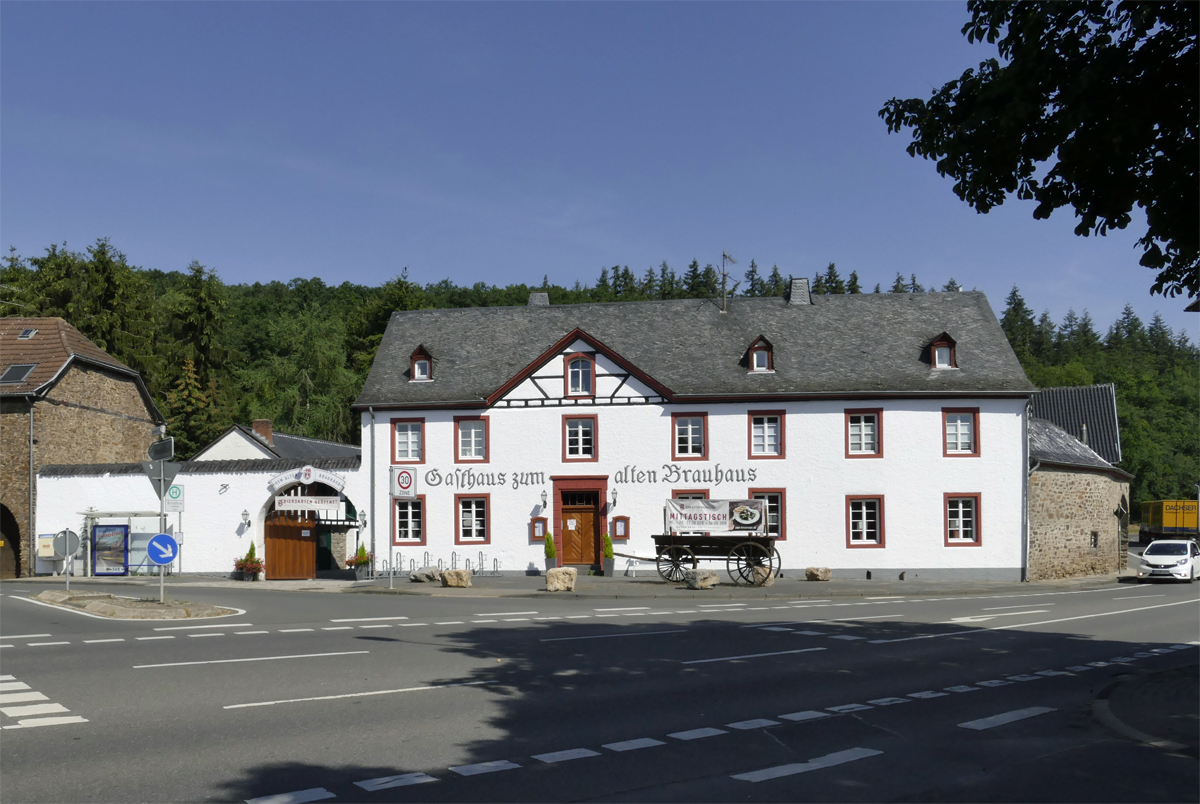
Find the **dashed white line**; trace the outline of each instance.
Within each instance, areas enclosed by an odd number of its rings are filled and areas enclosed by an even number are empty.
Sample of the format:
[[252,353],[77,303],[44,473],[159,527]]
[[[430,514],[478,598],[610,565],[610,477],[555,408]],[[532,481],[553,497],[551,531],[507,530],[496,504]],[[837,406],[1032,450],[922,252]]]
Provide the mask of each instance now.
[[589,749],[582,748],[578,748],[535,755],[531,758],[547,763],[554,763],[595,756],[600,756],[600,753]]
[[686,661],[680,663],[686,665],[739,660],[744,659],[786,655],[827,650],[823,647],[813,647],[801,649],[775,652],[752,654]]
[[789,764],[730,776],[734,779],[756,783],[830,767],[882,754],[882,751],[863,748],[853,748],[816,758],[807,762]]
[[386,628],[390,628],[393,626],[390,624],[369,624],[357,626],[362,629],[373,629]]
[[291,629],[279,629],[277,633],[291,633],[308,632],[312,632],[315,630],[312,628],[295,628]]
[[662,741],[650,738],[641,738],[636,739],[606,744],[601,746],[615,752],[622,752],[636,750],[658,746],[666,744]]
[[379,616],[381,617],[348,618],[330,619],[329,621],[333,623],[370,622],[375,621],[405,620],[410,619],[406,616]]
[[624,633],[612,634],[592,635],[572,637],[548,638],[538,640],[544,642],[569,641],[605,638],[612,638],[642,636],[681,633],[687,632],[685,629],[662,631]]
[[4,705],[48,700],[47,696],[42,693],[34,691],[28,692],[17,692],[0,694],[0,704]]
[[220,623],[216,624],[196,625],[163,627],[157,627],[152,630],[159,631],[191,630],[200,629],[223,628],[246,627],[252,627],[254,623]]
[[293,699],[226,705],[222,709],[234,709],[253,708],[283,704],[346,699],[441,689],[460,687],[479,686],[491,682],[481,681],[466,682],[437,685],[429,685],[395,689],[370,691]]
[[851,704],[827,707],[828,711],[839,713],[846,713],[871,709],[872,707],[868,705],[855,703]]
[[687,731],[668,734],[667,736],[678,740],[687,741],[721,735],[729,732],[718,728],[706,727],[708,728],[700,728]]
[[470,776],[501,771],[520,768],[522,766],[507,760],[493,761],[449,768],[450,771],[463,776]]
[[411,773],[385,777],[353,783],[357,786],[369,792],[398,787],[433,782],[437,782],[436,778],[421,772]]
[[985,718],[958,724],[959,727],[974,730],[984,730],[1033,717],[1050,712],[1057,711],[1053,708],[1047,707],[1029,707]]
[[1040,606],[1050,606],[1057,605],[1052,603],[1048,604],[1042,603],[1044,604],[1029,604],[1010,606],[983,608],[982,611],[994,611],[1027,608],[1037,608]]
[[464,624],[463,621],[444,621],[442,622],[435,622],[435,625],[445,625],[460,624]]
[[0,639],[16,639],[39,638],[47,638],[53,636],[48,633],[42,633],[40,634],[12,635],[0,635]]
[[499,617],[525,615],[533,615],[541,613],[537,611],[520,611],[518,612],[499,612],[479,613],[475,613],[475,616],[486,617]]
[[85,645],[86,644],[113,643],[116,642],[123,642],[126,640],[123,638],[109,638],[107,639],[84,640]]
[[605,608],[595,608],[594,611],[609,612],[615,611],[618,612],[630,611],[647,610],[651,607],[645,606],[647,607],[627,607]]
[[801,722],[818,719],[828,718],[830,715],[826,712],[808,710],[810,711],[804,711],[779,715],[780,719],[796,722]]
[[72,644],[68,641],[55,641],[51,642],[34,642],[28,643],[28,646],[46,646],[67,645]]
[[910,699],[895,697],[888,697],[879,699],[869,700],[868,703],[875,706],[886,706],[911,702]]
[[220,637],[225,635],[224,633],[212,632],[208,632],[204,633],[200,633],[188,634],[187,636],[193,638],[216,637]]
[[253,631],[244,631],[234,632],[235,635],[258,635],[270,633],[266,630],[255,630]]
[[135,641],[147,641],[160,640],[173,639],[176,637],[173,635],[158,635],[160,636],[137,637]]
[[741,730],[751,730],[775,725],[779,725],[779,721],[763,718],[758,718],[749,720],[725,724],[729,728]]
[[908,697],[920,699],[931,699],[943,697],[947,697],[948,693],[936,691],[922,691],[920,692],[908,694]]
[[85,723],[90,722],[86,719],[78,716],[63,716],[59,717],[42,717],[30,719],[24,719],[13,725],[4,726],[3,729],[8,730],[13,729],[32,728],[59,725],[78,723]]
[[321,630],[326,631],[351,630],[353,630],[353,626],[334,626],[332,627],[322,627]]
[[133,669],[144,669],[202,665],[213,664],[236,663],[293,659],[366,654],[370,651],[353,651],[307,654],[272,656],[184,662],[138,665],[133,666]]
[[267,796],[246,800],[248,804],[302,804],[336,797],[336,795],[324,788],[314,788],[290,793]]

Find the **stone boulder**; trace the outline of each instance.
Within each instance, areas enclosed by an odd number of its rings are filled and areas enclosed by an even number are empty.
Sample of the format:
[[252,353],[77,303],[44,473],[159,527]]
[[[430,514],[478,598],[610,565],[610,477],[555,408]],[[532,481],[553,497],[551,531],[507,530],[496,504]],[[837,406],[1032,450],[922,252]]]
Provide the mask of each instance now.
[[807,581],[831,581],[831,569],[826,567],[808,567],[805,571]]
[[546,575],[546,591],[551,592],[569,592],[574,590],[577,577],[577,570],[572,567],[561,567],[547,570]]
[[409,577],[411,582],[420,583],[438,583],[441,579],[441,571],[435,566],[425,566],[411,572]]
[[441,571],[441,583],[443,587],[462,588],[468,588],[472,586],[471,578],[472,576],[472,571],[467,569],[453,569]]
[[772,586],[775,581],[775,576],[772,570],[768,567],[756,566],[752,568],[753,575],[752,578],[755,586],[766,587]]
[[715,588],[719,582],[719,576],[716,571],[708,569],[690,569],[685,571],[684,576],[684,580],[688,589],[708,589]]

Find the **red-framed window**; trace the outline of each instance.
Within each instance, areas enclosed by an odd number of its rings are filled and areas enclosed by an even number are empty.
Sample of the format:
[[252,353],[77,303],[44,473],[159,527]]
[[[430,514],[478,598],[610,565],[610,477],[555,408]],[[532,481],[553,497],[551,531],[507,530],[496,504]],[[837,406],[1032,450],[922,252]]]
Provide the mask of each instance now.
[[465,416],[463,417],[454,417],[455,445],[455,463],[486,463],[490,461],[489,426],[488,416]]
[[943,457],[980,457],[979,408],[942,408]]
[[945,522],[945,546],[981,546],[981,493],[944,493],[943,507]]
[[595,355],[591,353],[570,353],[564,356],[564,395],[568,397],[583,398],[590,398],[595,396]]
[[704,412],[672,413],[672,459],[677,460],[706,460],[708,456],[708,414]]
[[426,496],[418,494],[414,499],[394,499],[392,507],[392,545],[397,546],[426,546]]
[[768,536],[775,538],[780,541],[786,540],[786,488],[750,488],[748,491],[750,498],[764,500],[766,511]]
[[845,458],[883,458],[883,446],[882,409],[878,408],[867,409],[846,409],[844,413],[845,419]]
[[546,536],[549,531],[548,526],[548,521],[546,517],[533,517],[530,521],[530,540],[536,542],[545,540]]
[[884,499],[882,495],[846,495],[846,542],[848,548],[884,548],[885,542]]
[[786,416],[783,410],[748,411],[748,459],[785,459],[785,430]]
[[750,347],[748,351],[748,361],[749,371],[753,373],[769,373],[774,371],[773,360],[773,348],[769,341],[760,336]]
[[933,368],[940,369],[957,368],[956,341],[944,332],[930,343],[930,363]]
[[455,545],[490,544],[490,494],[455,494]]
[[425,418],[391,418],[392,434],[392,464],[423,464],[425,460]]
[[611,519],[612,526],[611,539],[615,542],[629,539],[631,534],[630,529],[630,518],[627,516],[616,516]]
[[562,419],[562,461],[567,462],[594,462],[598,460],[598,417],[594,415],[563,414]]
[[418,346],[410,356],[410,369],[409,382],[418,382],[431,381],[433,378],[432,372],[433,362],[432,358],[428,352],[423,346]]

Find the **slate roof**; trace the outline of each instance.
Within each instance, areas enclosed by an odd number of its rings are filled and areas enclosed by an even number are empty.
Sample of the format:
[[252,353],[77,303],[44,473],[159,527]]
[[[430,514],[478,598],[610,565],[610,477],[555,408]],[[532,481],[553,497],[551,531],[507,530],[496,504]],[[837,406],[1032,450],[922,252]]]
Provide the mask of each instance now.
[[[724,314],[715,300],[683,300],[572,305],[473,308],[394,312],[355,407],[482,406],[488,397],[575,329],[583,330],[665,387],[674,400],[713,397],[779,398],[830,395],[922,394],[927,395],[1027,395],[1035,391],[1019,365],[984,294],[977,292],[952,293],[812,295],[810,305],[779,298],[732,298]],[[927,345],[944,331],[957,341],[958,370],[932,370]],[[773,374],[747,372],[747,348],[761,335],[773,343]],[[433,382],[408,383],[410,354],[420,344],[433,356]]]
[[[183,461],[179,474],[223,474],[264,473],[275,474],[309,465],[315,468],[333,471],[346,471],[359,469],[362,461],[357,456],[340,458],[235,460],[209,461]],[[60,477],[143,474],[144,470],[140,463],[117,464],[43,465],[38,472],[39,477]]]
[[1029,425],[1030,461],[1032,466],[1038,463],[1068,466],[1105,471],[1129,478],[1133,476],[1109,463],[1093,450],[1062,428],[1051,422],[1031,417]]
[[[158,423],[164,422],[139,374],[101,349],[70,324],[58,317],[0,317],[0,375],[11,366],[34,364],[34,368],[23,382],[0,384],[0,396],[43,396],[50,390],[72,362],[81,362],[127,375],[134,379],[151,418]],[[29,340],[18,339],[19,333],[28,329],[37,331]]]
[[256,445],[281,459],[293,459],[309,461],[324,458],[348,458],[361,456],[362,447],[273,431],[272,436],[274,444],[269,444],[251,428],[235,424],[228,429],[196,454],[193,458],[197,458],[234,431],[238,431],[248,438]]
[[1087,423],[1087,444],[1106,461],[1112,464],[1119,463],[1122,459],[1115,390],[1115,386],[1110,383],[1090,386],[1050,388],[1041,389],[1032,397],[1032,416],[1052,422],[1078,438],[1082,438],[1082,424]]

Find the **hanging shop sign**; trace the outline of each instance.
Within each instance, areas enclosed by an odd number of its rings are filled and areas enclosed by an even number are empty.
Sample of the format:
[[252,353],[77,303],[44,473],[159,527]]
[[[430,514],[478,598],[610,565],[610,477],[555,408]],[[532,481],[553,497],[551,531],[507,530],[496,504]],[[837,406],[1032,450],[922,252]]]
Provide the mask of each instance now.
[[749,534],[766,532],[766,519],[763,500],[667,499],[666,503],[667,527],[671,533],[692,532],[704,532],[713,534],[730,533]]
[[294,510],[319,510],[336,509],[340,507],[341,498],[334,496],[275,496],[275,510],[279,511]]
[[314,483],[322,483],[331,487],[340,492],[345,487],[345,480],[336,474],[307,465],[298,469],[289,470],[274,477],[268,483],[270,488],[277,490],[294,483],[300,483],[306,485]]

